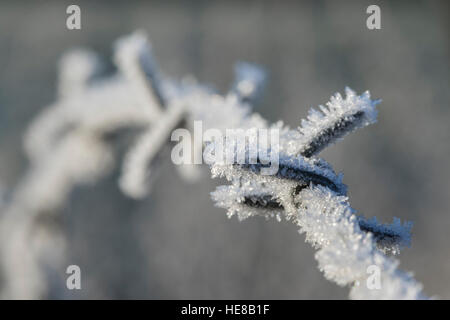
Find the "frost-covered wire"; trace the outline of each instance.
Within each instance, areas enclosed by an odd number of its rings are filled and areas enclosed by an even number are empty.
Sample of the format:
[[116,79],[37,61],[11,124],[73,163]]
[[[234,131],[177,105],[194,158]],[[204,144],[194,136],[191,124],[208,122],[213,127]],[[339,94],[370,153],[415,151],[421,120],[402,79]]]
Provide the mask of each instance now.
[[[308,119],[297,132],[276,123],[282,131],[280,138],[281,151],[279,170],[274,176],[260,175],[261,163],[235,164],[213,163],[211,167],[212,177],[225,176],[232,184],[227,186],[219,186],[211,195],[217,206],[227,209],[229,218],[236,214],[240,220],[253,216],[276,217],[279,221],[284,217],[299,226],[301,232],[306,234],[306,240],[319,250],[316,255],[320,268],[328,279],[340,285],[347,285],[351,287],[350,297],[356,299],[423,299],[422,286],[409,275],[397,269],[398,261],[386,256],[385,253],[399,254],[401,248],[410,245],[410,231],[412,226],[410,222],[402,223],[396,217],[392,224],[379,224],[375,218],[369,219],[356,215],[356,211],[349,206],[341,175],[336,175],[323,159],[309,158],[353,130],[375,122],[376,118],[376,104],[380,101],[372,101],[368,92],[359,97],[347,87],[345,100],[338,94],[332,97],[327,109],[323,108],[320,114],[316,111],[310,112]],[[371,265],[380,268],[382,275],[381,287],[373,290],[366,286],[367,270]]]
[[127,155],[124,161],[123,170],[124,173],[119,180],[119,184],[122,190],[128,195],[135,198],[141,198],[146,195],[150,188],[149,183],[148,175],[150,175],[149,169],[151,165],[164,146],[168,144],[170,137],[172,131],[180,126],[184,118],[185,109],[177,104],[169,107],[167,111],[160,117],[159,121],[145,131]]
[[284,127],[283,134],[285,143],[281,145],[289,155],[301,155],[305,157],[311,157],[316,155],[330,144],[334,143],[355,130],[376,122],[377,113],[376,106],[382,100],[371,100],[368,90],[359,96],[347,86],[345,89],[346,94],[345,99],[339,92],[332,96],[326,106],[320,105],[318,110],[311,108],[306,119],[301,120],[301,125],[296,131]]
[[[261,174],[270,164],[258,159],[252,163],[235,163],[211,162],[212,177],[225,177],[232,184],[218,187],[211,195],[217,206],[227,209],[228,216],[236,214],[240,219],[256,216],[285,218],[295,223],[318,251],[316,255],[320,268],[327,278],[341,285],[351,285],[351,298],[423,298],[420,285],[409,275],[398,270],[396,260],[387,257],[384,253],[398,253],[401,248],[410,244],[410,223],[402,223],[396,218],[392,224],[381,224],[375,219],[366,219],[351,208],[346,197],[347,188],[342,181],[342,174],[336,174],[329,163],[315,156],[323,149],[356,129],[375,122],[379,100],[371,100],[368,91],[359,96],[347,87],[345,98],[338,94],[332,97],[326,107],[320,106],[320,111],[312,110],[298,129],[292,129],[279,122],[271,125],[251,108],[257,104],[266,80],[266,71],[252,64],[240,63],[236,66],[234,83],[227,94],[221,95],[207,86],[198,84],[191,77],[177,82],[166,78],[159,72],[149,42],[141,31],[116,41],[114,60],[118,68],[117,75],[104,79],[98,79],[99,59],[94,53],[82,49],[66,54],[60,63],[59,90],[58,100],[39,115],[30,127],[25,140],[25,148],[31,163],[29,171],[18,185],[9,203],[3,207],[0,223],[0,254],[4,283],[2,287],[3,296],[11,298],[36,298],[48,293],[52,284],[48,278],[63,264],[65,253],[64,236],[60,228],[48,222],[55,221],[56,211],[63,205],[74,187],[81,184],[92,183],[109,172],[114,163],[114,147],[106,136],[124,128],[132,128],[138,131],[137,138],[125,153],[119,185],[125,194],[134,198],[141,198],[148,194],[155,161],[169,144],[171,132],[178,127],[192,128],[194,121],[201,121],[204,130],[213,129],[223,133],[228,129],[254,130],[259,129],[276,130],[280,131],[277,164],[278,171],[272,175]],[[379,266],[383,271],[382,290],[371,291],[361,284],[364,279],[366,267],[372,264]],[[179,166],[181,175],[187,177],[197,176],[190,166]],[[262,145],[258,150],[267,153],[276,145]],[[216,143],[207,139],[199,147],[212,147]],[[237,144],[235,151],[247,151],[247,147]]]
[[[65,245],[64,236],[58,223],[58,219],[55,209],[63,205],[74,185],[93,183],[110,169],[113,159],[110,147],[88,132],[74,132],[63,139],[53,151],[42,158],[33,162],[29,171],[16,188],[10,203],[6,205],[0,221],[0,254],[3,274],[2,291],[2,297],[27,299],[36,298],[49,293],[48,280],[56,278],[64,259]],[[63,288],[64,282],[53,285],[53,289]]]

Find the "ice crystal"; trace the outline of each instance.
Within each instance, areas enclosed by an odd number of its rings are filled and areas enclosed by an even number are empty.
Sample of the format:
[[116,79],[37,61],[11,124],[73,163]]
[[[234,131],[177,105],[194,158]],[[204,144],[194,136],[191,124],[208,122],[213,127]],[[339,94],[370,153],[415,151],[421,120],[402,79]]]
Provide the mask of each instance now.
[[[319,263],[319,267],[324,273],[327,279],[334,281],[340,285],[352,285],[351,297],[355,299],[423,299],[422,286],[409,275],[397,269],[398,261],[390,258],[385,255],[375,247],[373,232],[366,233],[362,231],[360,222],[349,205],[346,197],[338,195],[328,189],[321,186],[315,186],[304,190],[297,197],[301,199],[296,222],[300,227],[300,231],[306,234],[306,240],[314,245],[318,250],[315,256]],[[367,277],[367,268],[372,265],[381,268],[381,288],[370,290],[365,284]],[[402,230],[398,230],[399,235],[408,230],[408,226]],[[401,228],[400,223],[394,222],[396,228]]]

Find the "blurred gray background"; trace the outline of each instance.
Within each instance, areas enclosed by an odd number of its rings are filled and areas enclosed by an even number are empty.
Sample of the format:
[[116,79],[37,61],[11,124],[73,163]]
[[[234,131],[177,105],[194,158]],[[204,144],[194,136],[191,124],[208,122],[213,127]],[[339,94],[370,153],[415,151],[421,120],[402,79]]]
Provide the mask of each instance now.
[[[22,151],[22,137],[28,123],[55,98],[57,62],[62,53],[72,47],[85,46],[98,51],[111,67],[111,46],[115,39],[138,28],[146,30],[150,35],[161,69],[172,78],[193,73],[200,81],[213,84],[222,92],[226,92],[232,79],[234,62],[244,60],[263,64],[270,72],[270,81],[258,112],[271,121],[282,120],[292,126],[298,125],[310,107],[325,103],[332,94],[349,86],[359,92],[369,89],[374,98],[382,98],[378,123],[348,137],[322,154],[338,171],[343,171],[352,206],[368,217],[376,216],[389,223],[394,216],[414,222],[412,247],[403,251],[400,257],[402,269],[413,271],[417,279],[423,283],[427,294],[450,299],[450,193],[447,185],[450,180],[449,39],[449,6],[447,1],[365,1],[263,2],[211,1],[195,2],[107,1],[0,1],[0,182],[11,191],[26,169],[27,161]],[[326,280],[317,268],[313,250],[292,224],[255,218],[240,223],[235,219],[228,220],[223,210],[214,207],[209,195],[220,182],[209,179],[205,168],[206,178],[193,186],[181,181],[168,160],[163,167],[153,194],[142,202],[124,198],[116,184],[118,171],[93,187],[76,188],[62,213],[69,242],[69,264],[78,264],[82,270],[82,290],[68,293],[68,298],[173,298],[260,299],[347,298],[348,290]],[[80,5],[82,13],[82,30],[66,30],[66,7],[73,3]],[[366,29],[366,9],[371,3],[381,6],[382,29],[373,31]]]

